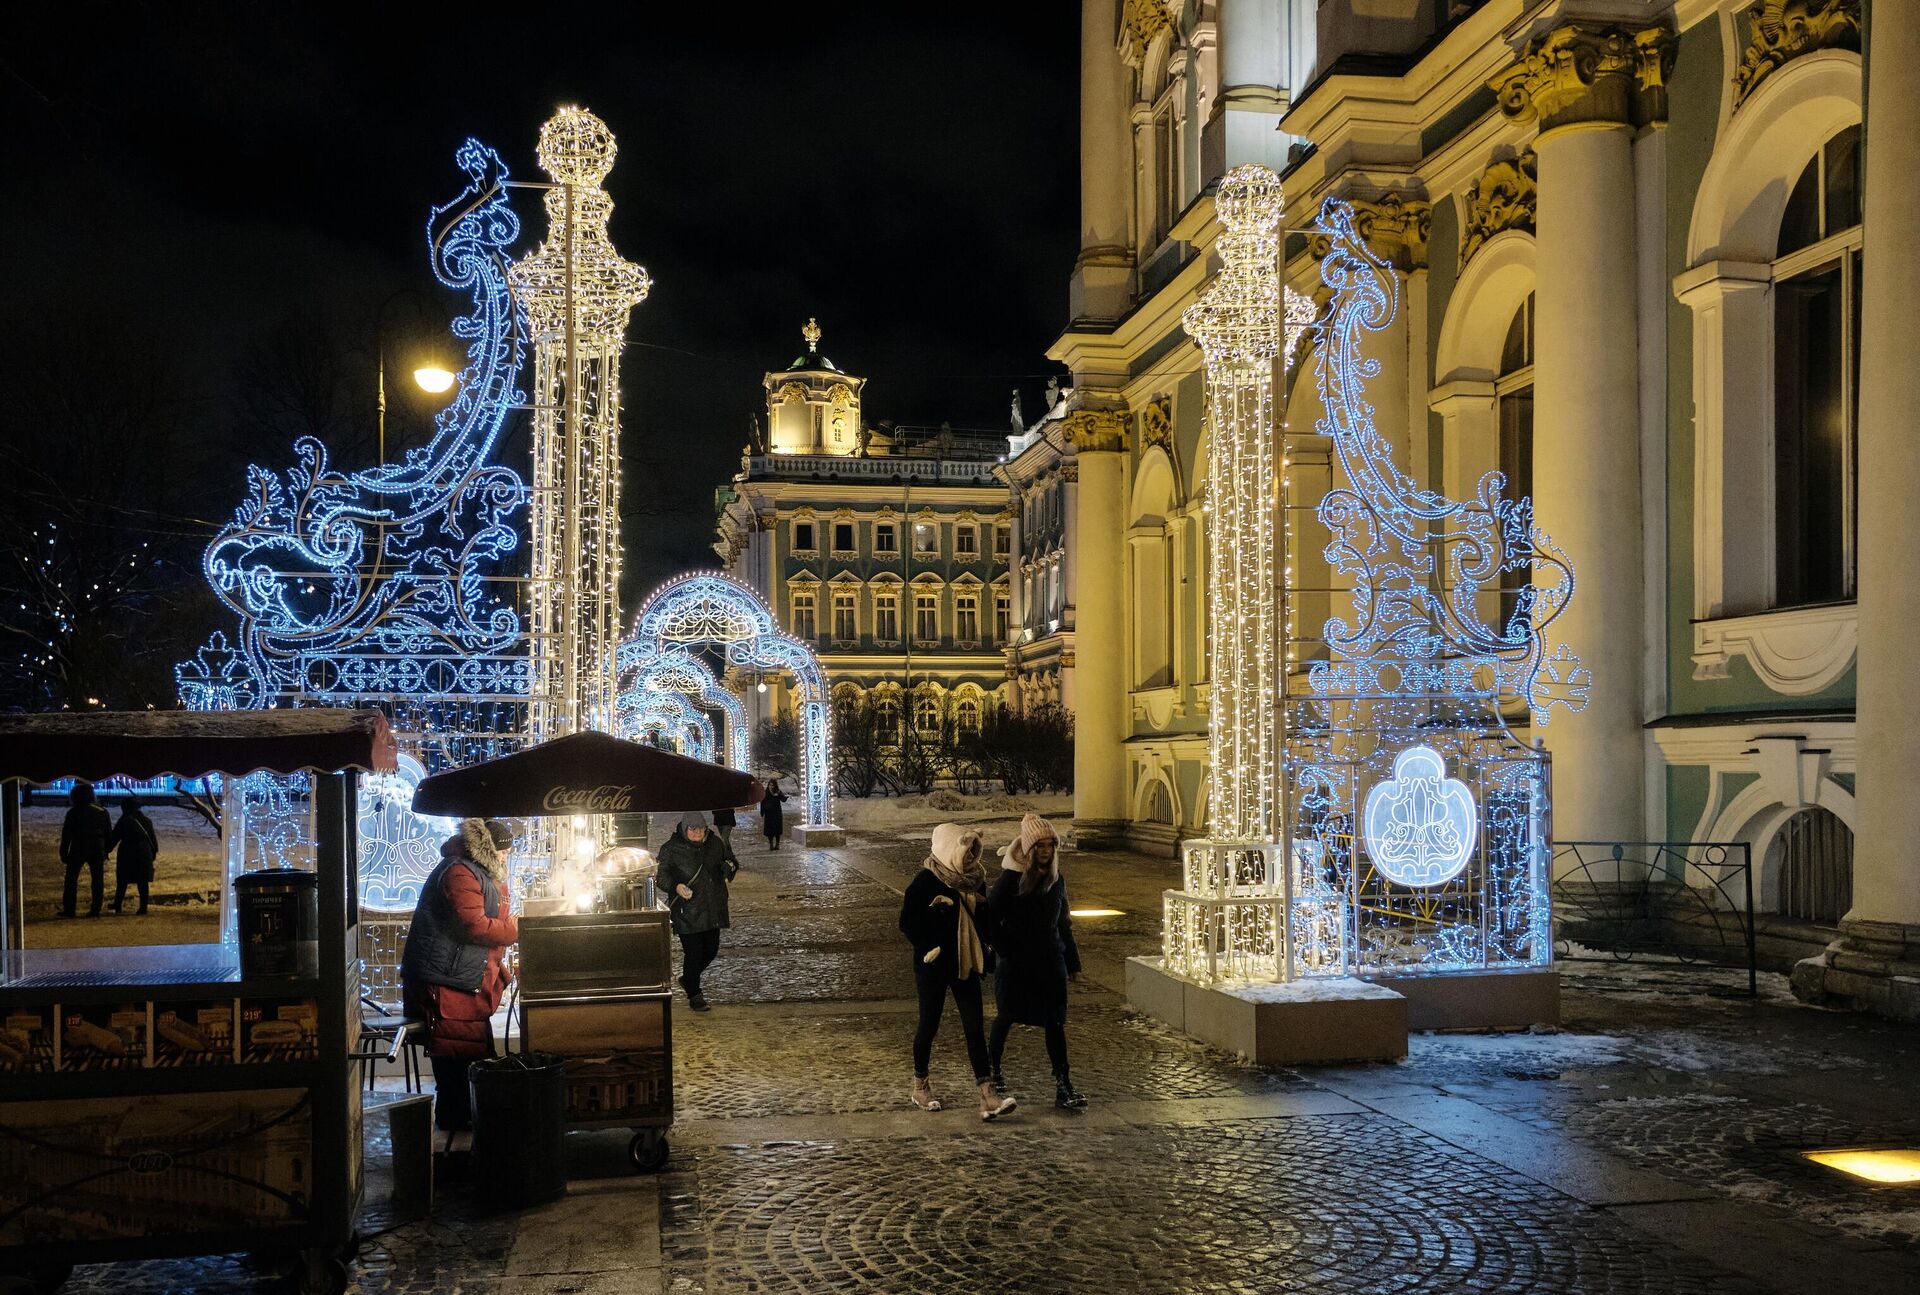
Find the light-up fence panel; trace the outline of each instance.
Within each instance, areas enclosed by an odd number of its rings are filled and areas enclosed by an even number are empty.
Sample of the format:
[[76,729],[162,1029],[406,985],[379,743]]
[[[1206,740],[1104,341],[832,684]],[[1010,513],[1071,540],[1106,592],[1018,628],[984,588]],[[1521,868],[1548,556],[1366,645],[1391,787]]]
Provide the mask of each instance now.
[[[1206,353],[1215,465],[1232,462],[1254,482],[1238,503],[1215,496],[1213,550],[1238,549],[1214,568],[1239,615],[1211,619],[1215,680],[1234,687],[1213,723],[1254,724],[1253,733],[1216,733],[1212,837],[1185,848],[1181,889],[1164,896],[1168,969],[1204,982],[1460,972],[1546,965],[1551,958],[1549,897],[1550,760],[1525,729],[1546,727],[1555,708],[1582,709],[1590,681],[1567,647],[1548,650],[1547,630],[1573,592],[1572,568],[1496,470],[1480,478],[1473,499],[1456,501],[1423,487],[1398,468],[1363,390],[1375,366],[1363,356],[1364,335],[1388,329],[1399,306],[1396,271],[1369,248],[1345,202],[1327,200],[1315,224],[1326,246],[1320,272],[1333,299],[1316,328],[1314,375],[1322,413],[1311,429],[1274,426],[1258,380],[1222,363],[1269,353],[1244,338],[1268,327],[1266,275],[1277,277],[1277,260],[1251,263],[1228,234],[1278,223],[1278,180],[1249,167],[1221,184],[1222,271],[1187,324]],[[1281,574],[1266,602],[1282,629],[1274,656],[1260,640],[1270,623],[1253,607],[1261,520],[1279,544]],[[1278,469],[1227,442],[1259,434],[1282,447]],[[1263,698],[1278,718],[1276,750],[1265,752]],[[1280,499],[1280,509],[1252,514],[1254,495]]]
[[606,231],[613,203],[602,187],[617,154],[614,136],[601,120],[580,108],[564,108],[542,127],[535,156],[553,183],[543,197],[549,232],[540,246],[510,269],[512,287],[526,313],[535,350],[531,604],[531,734],[537,741],[585,730],[612,732],[615,727],[615,657],[620,635],[620,357],[630,311],[648,295],[652,283],[645,271],[621,258]]

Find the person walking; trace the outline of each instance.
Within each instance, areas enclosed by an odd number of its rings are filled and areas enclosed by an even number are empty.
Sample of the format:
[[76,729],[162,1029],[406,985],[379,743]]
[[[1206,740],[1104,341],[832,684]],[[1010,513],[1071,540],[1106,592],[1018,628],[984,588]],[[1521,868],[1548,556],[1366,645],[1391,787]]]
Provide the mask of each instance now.
[[737,814],[734,808],[725,808],[713,811],[714,830],[732,854],[731,838],[737,823]]
[[1056,1084],[1056,1107],[1082,1109],[1088,1102],[1071,1084],[1065,1027],[1069,980],[1077,978],[1082,966],[1072,930],[1070,910],[1058,860],[1058,839],[1053,827],[1037,814],[1027,813],[1022,820],[1018,837],[1001,852],[1002,868],[989,899],[992,941],[997,957],[995,983],[997,1012],[990,1039],[990,1070],[994,1091],[1005,1093],[1007,1086],[1001,1067],[1006,1040],[1014,1023],[1042,1027]]
[[670,923],[683,948],[682,971],[679,981],[693,1011],[704,1012],[710,1008],[700,986],[702,977],[718,955],[722,931],[730,926],[728,886],[739,866],[728,845],[712,829],[711,816],[702,810],[684,813],[674,833],[658,852],[658,880],[670,893]]
[[993,1121],[1015,1110],[1017,1101],[997,1094],[991,1081],[983,1025],[982,982],[989,968],[985,940],[985,884],[980,833],[945,822],[933,830],[930,853],[905,893],[898,925],[912,947],[919,1016],[913,1043],[914,1076],[911,1095],[913,1103],[925,1111],[942,1109],[929,1078],[931,1052],[949,993],[955,1002],[978,1089],[982,1121]]
[[108,847],[114,851],[116,889],[112,908],[115,913],[122,912],[127,890],[130,885],[137,889],[139,904],[136,915],[147,915],[149,908],[149,893],[158,851],[157,834],[138,797],[129,794],[123,803],[120,817],[114,827]]
[[768,780],[761,803],[762,830],[770,852],[779,850],[784,828],[784,804],[787,798],[780,788],[778,777]]
[[468,1071],[472,1061],[494,1055],[492,1017],[501,1002],[511,975],[504,962],[504,949],[517,942],[518,928],[505,897],[512,830],[499,820],[463,819],[457,836],[442,846],[442,860],[423,882],[402,955],[401,971],[405,1016],[426,1022],[426,1049],[436,1081],[435,1122],[445,1132],[471,1129],[472,1118]]
[[83,867],[91,873],[91,899],[89,917],[100,917],[103,897],[104,866],[113,832],[113,823],[107,810],[97,803],[94,786],[90,782],[76,781],[69,794],[70,807],[63,821],[59,852],[64,868],[61,917],[76,917],[78,879]]

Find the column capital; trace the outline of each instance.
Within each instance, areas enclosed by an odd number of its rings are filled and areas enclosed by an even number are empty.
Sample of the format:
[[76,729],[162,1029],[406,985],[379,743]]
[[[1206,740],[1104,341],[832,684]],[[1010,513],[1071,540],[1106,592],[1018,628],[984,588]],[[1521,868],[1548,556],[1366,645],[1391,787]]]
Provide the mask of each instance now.
[[[1371,252],[1382,261],[1405,273],[1426,268],[1432,206],[1429,201],[1404,198],[1397,194],[1388,194],[1376,199],[1349,197],[1345,199],[1355,212],[1355,225]],[[1323,260],[1331,248],[1331,240],[1325,233],[1312,233],[1308,240],[1309,255],[1316,261]]]
[[1567,23],[1529,41],[1515,64],[1489,81],[1504,115],[1517,122],[1539,120],[1541,135],[1562,127],[1586,124],[1614,124],[1638,126],[1666,120],[1668,78],[1677,48],[1673,33],[1665,27],[1632,28],[1586,23]]
[[1124,411],[1108,409],[1081,409],[1068,414],[1062,422],[1063,430],[1078,453],[1119,452],[1127,449],[1127,428]]

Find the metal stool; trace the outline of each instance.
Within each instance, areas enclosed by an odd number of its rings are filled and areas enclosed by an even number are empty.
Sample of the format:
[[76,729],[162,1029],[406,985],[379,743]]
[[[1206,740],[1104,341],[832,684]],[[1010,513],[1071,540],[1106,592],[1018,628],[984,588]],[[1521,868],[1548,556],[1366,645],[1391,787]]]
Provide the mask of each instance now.
[[368,1091],[374,1091],[376,1080],[376,1063],[383,1059],[390,1063],[400,1060],[405,1090],[410,1093],[423,1093],[422,1073],[419,1057],[421,1045],[417,1036],[425,1027],[424,1021],[387,1010],[384,1005],[364,996],[360,1038],[352,1055],[362,1065]]

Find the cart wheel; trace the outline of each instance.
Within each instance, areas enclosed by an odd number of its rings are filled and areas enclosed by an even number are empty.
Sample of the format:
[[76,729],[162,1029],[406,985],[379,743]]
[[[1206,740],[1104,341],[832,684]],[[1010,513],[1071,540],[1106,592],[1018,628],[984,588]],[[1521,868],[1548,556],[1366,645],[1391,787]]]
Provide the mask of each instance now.
[[649,1130],[635,1133],[629,1145],[629,1153],[637,1169],[642,1172],[657,1172],[666,1165],[669,1155],[669,1143],[664,1133]]

